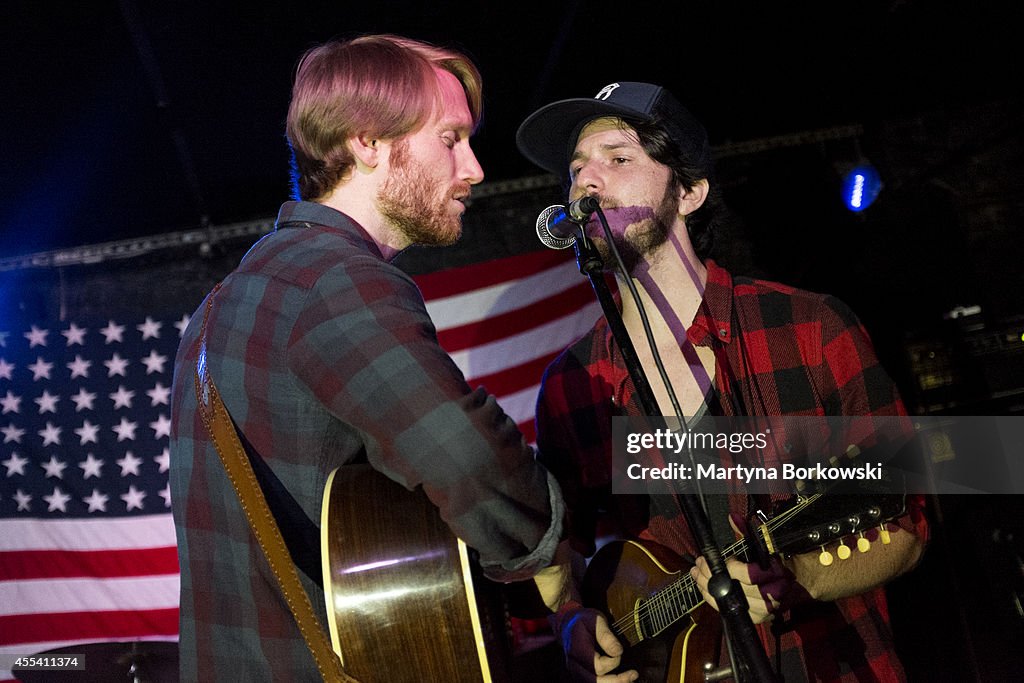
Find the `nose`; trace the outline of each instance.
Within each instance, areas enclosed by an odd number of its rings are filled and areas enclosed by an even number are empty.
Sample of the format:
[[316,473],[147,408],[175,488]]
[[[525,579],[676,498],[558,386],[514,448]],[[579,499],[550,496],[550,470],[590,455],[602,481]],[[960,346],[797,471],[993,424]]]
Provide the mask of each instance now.
[[471,185],[479,184],[484,179],[484,172],[471,147],[467,143],[464,153],[461,158],[459,170],[461,179]]
[[587,161],[578,167],[570,189],[570,196],[596,194],[601,194],[603,189],[603,178],[600,173],[598,164]]

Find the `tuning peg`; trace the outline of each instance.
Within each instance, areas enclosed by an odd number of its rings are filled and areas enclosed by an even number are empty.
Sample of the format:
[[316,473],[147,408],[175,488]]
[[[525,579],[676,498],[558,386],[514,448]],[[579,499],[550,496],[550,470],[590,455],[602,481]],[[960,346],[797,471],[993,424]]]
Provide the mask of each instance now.
[[859,537],[857,541],[857,547],[859,552],[864,553],[868,552],[870,549],[870,541],[865,537],[863,532],[860,532]]
[[886,527],[883,525],[879,527],[879,535],[883,544],[887,544],[891,543],[891,538],[890,533]]
[[836,553],[841,560],[847,560],[851,555],[851,549],[845,545],[845,542],[841,540],[839,545],[836,551]]
[[821,552],[818,559],[819,559],[820,564],[827,567],[833,564],[834,560],[833,556],[830,552],[826,550],[824,546],[821,546]]

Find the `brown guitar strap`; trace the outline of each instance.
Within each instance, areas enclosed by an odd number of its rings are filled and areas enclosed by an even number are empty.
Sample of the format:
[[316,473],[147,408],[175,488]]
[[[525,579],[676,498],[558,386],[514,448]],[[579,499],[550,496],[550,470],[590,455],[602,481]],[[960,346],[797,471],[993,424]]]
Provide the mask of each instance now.
[[291,612],[324,680],[330,683],[358,683],[358,681],[345,673],[339,658],[334,652],[314,613],[307,594],[301,584],[279,528],[269,508],[229,414],[220,397],[206,363],[206,343],[207,321],[214,297],[219,288],[219,283],[208,297],[201,333],[201,348],[195,372],[195,387],[200,415],[211,437],[248,520],[253,533],[265,555]]

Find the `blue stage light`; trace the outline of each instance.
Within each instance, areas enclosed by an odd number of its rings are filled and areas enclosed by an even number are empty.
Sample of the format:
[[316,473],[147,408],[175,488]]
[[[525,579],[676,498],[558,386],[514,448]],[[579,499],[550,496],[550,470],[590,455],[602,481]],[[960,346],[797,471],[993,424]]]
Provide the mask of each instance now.
[[854,212],[859,212],[869,207],[876,199],[882,187],[881,179],[876,169],[871,164],[862,164],[853,168],[844,176],[842,188],[843,201],[848,209]]

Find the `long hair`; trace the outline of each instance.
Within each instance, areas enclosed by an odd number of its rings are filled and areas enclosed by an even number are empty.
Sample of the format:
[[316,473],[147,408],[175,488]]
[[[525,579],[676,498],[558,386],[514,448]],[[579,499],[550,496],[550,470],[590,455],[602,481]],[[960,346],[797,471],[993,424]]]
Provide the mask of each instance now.
[[461,81],[475,128],[482,115],[482,82],[478,70],[467,57],[453,50],[398,36],[384,34],[365,36],[346,41],[333,41],[314,48],[305,53],[298,64],[286,124],[287,139],[292,152],[293,195],[296,199],[317,200],[328,194],[351,170],[356,162],[345,141],[361,134],[374,139],[397,139],[419,129],[434,111],[441,95],[434,68],[448,71]]

